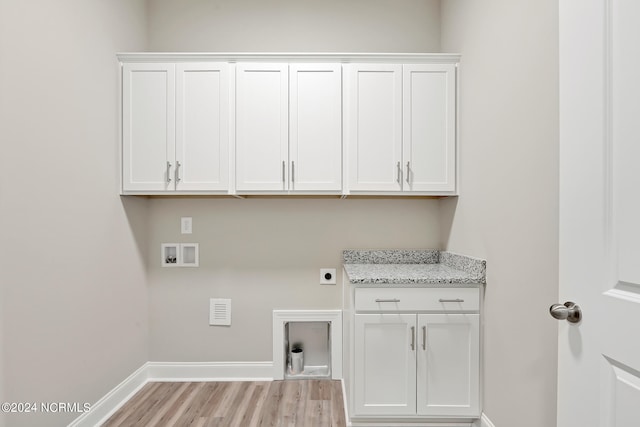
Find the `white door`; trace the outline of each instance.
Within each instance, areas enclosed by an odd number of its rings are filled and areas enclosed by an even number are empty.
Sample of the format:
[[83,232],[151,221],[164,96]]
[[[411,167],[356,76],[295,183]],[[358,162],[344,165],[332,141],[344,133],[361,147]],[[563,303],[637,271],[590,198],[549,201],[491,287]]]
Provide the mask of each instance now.
[[403,191],[456,192],[456,68],[454,64],[413,64],[403,66],[403,166],[404,172]]
[[229,169],[229,86],[228,65],[224,63],[182,63],[176,65],[176,158],[175,173],[176,191],[205,191],[228,190]]
[[340,64],[291,64],[289,68],[290,78],[290,132],[289,136],[290,176],[290,190],[340,191],[342,187],[342,81]]
[[560,0],[560,302],[573,301],[582,308],[582,320],[578,323],[559,322],[558,427],[588,426],[611,427],[640,426],[640,192],[640,65],[640,3],[636,0]]
[[417,341],[417,413],[423,415],[479,417],[479,314],[418,314]]
[[173,64],[163,63],[128,63],[123,65],[122,110],[123,141],[122,152],[122,181],[123,191],[165,191],[174,189],[175,163],[174,159],[175,145],[175,68]]
[[348,190],[355,191],[402,191],[402,66],[385,64],[351,64],[345,66],[346,81],[345,96],[345,131],[348,154],[347,166]]
[[240,191],[280,191],[287,190],[289,168],[287,167],[288,157],[288,64],[255,64],[243,63],[236,66],[236,188]]
[[354,322],[354,358],[355,362],[354,383],[354,415],[415,415],[416,411],[416,314],[356,314]]

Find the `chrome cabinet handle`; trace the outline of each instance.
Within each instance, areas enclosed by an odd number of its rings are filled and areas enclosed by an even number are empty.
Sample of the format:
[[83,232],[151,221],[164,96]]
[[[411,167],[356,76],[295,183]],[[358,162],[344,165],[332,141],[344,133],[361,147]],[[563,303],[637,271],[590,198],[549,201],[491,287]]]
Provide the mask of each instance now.
[[426,326],[423,326],[422,329],[423,335],[422,333],[423,344],[422,346],[424,351],[426,351]]
[[414,350],[415,350],[415,328],[413,325],[411,328],[411,338],[412,336],[411,349]]
[[553,304],[549,310],[552,317],[559,320],[566,320],[571,323],[579,323],[582,317],[582,313],[580,307],[576,304],[572,302],[568,301],[563,304]]
[[170,169],[172,166],[170,162],[168,160],[166,163],[166,182],[168,185],[171,181],[170,173]]
[[406,165],[407,170],[406,175],[406,180],[407,184],[410,184],[410,162],[407,162],[407,167]]
[[285,162],[283,159],[282,164],[282,178],[283,188],[285,184]]
[[452,302],[457,303],[461,303],[465,301],[464,299],[439,299],[439,302],[443,303]]
[[375,302],[380,303],[387,302],[391,302],[395,303],[400,302],[400,299],[375,299]]
[[175,176],[175,180],[177,185],[181,180],[179,174],[179,170],[181,166],[181,164],[178,160],[176,163]]
[[398,184],[401,184],[401,175],[402,171],[401,169],[400,162],[397,162],[397,180],[396,180]]

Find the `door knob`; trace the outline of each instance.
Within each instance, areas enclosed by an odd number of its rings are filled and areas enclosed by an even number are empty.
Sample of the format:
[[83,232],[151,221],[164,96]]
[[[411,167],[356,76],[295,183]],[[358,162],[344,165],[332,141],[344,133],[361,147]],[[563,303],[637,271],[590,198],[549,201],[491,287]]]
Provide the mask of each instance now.
[[582,314],[580,307],[572,302],[568,301],[563,304],[554,304],[550,307],[549,311],[552,317],[556,319],[562,320],[566,320],[572,323],[577,323],[581,320]]

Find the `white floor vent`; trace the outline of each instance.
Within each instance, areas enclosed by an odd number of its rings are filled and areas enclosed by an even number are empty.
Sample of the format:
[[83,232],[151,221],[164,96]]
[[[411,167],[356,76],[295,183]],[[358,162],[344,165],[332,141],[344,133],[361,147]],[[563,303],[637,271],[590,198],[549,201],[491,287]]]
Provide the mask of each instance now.
[[210,325],[218,325],[231,326],[231,299],[224,299],[210,298],[210,310],[209,321]]

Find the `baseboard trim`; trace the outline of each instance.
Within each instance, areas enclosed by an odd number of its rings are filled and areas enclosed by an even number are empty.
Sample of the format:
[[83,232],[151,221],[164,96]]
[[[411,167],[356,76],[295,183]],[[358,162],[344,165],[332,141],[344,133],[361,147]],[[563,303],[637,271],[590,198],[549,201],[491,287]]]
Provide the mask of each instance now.
[[92,427],[101,425],[110,417],[147,383],[152,382],[175,382],[236,381],[273,381],[273,362],[147,362],[91,406],[91,410],[81,415],[69,424],[68,427]]
[[480,427],[495,427],[495,426],[489,418],[483,413],[481,417],[481,422]]
[[133,373],[90,407],[90,411],[82,414],[68,425],[68,427],[92,427],[97,426],[103,423],[148,382],[147,373],[147,364],[145,363]]
[[161,381],[172,382],[186,381],[193,382],[218,381],[273,381],[273,362],[266,362],[148,362],[147,374],[150,382],[157,382]]

